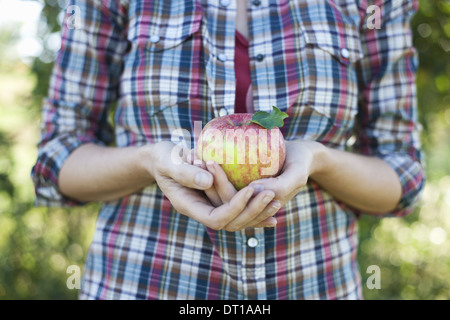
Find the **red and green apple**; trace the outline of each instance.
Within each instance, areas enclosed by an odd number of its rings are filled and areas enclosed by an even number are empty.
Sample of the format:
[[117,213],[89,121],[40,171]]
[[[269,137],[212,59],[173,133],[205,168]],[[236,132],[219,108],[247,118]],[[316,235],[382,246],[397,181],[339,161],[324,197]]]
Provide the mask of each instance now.
[[274,106],[273,111],[269,113],[262,111],[254,113],[238,113],[215,118],[208,122],[201,132],[197,145],[197,156],[205,162],[214,161],[222,167],[229,180],[238,191],[254,181],[263,178],[278,176],[284,164],[286,155],[285,141],[282,133],[279,128],[284,125],[283,119],[289,116]]

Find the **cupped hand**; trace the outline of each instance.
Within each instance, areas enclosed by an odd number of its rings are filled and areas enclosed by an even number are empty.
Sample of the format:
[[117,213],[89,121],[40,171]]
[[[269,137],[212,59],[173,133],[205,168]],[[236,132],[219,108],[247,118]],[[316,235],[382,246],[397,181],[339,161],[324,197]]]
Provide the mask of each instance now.
[[[276,227],[277,221],[273,216],[279,209],[282,205],[277,201],[272,201],[275,195],[274,191],[268,190],[263,190],[251,187],[254,189],[254,194],[247,206],[240,215],[236,216],[236,218],[225,226],[225,230],[232,231],[242,230],[246,228]],[[206,162],[198,160],[196,151],[193,149],[189,158],[191,163],[198,163],[197,166],[205,169],[214,176],[214,181],[211,187],[204,190],[207,197],[213,206],[219,207],[231,201],[235,195],[239,193],[228,179],[221,166],[213,161]]]
[[[254,190],[254,195],[250,202],[240,215],[239,215],[225,227],[229,230],[240,230],[251,227],[255,228],[262,227],[272,227],[276,226],[277,221],[273,216],[280,207],[280,205],[277,201],[273,202],[275,194],[272,190],[261,190],[251,186]],[[239,193],[229,181],[223,169],[216,162],[207,162],[206,166],[209,172],[214,175],[214,182],[212,187],[204,191],[213,205],[218,207],[230,201],[235,195]]]
[[[157,184],[164,194],[170,201],[172,205],[178,212],[196,220],[208,227],[215,230],[235,231],[240,230],[247,225],[249,220],[259,215],[262,209],[263,198],[264,194],[253,197],[254,193],[254,187],[248,186],[239,191],[219,193],[227,200],[213,205],[203,191],[212,190],[215,180],[210,172],[204,168],[194,165],[189,161],[187,156],[183,156],[182,161],[174,161],[173,156],[176,145],[167,141],[157,143],[154,147],[153,157],[151,173],[155,179]],[[269,196],[269,202],[274,197],[273,191]],[[187,150],[183,150],[183,155],[187,154]]]
[[320,167],[320,163],[315,159],[317,159],[316,155],[320,153],[324,146],[317,142],[313,141],[293,140],[295,141],[286,141],[286,159],[281,172],[277,177],[266,178],[253,181],[249,186],[250,186],[256,189],[271,189],[275,194],[274,200],[279,202],[280,207],[285,205],[289,201],[298,194],[302,187],[304,187],[311,175]]

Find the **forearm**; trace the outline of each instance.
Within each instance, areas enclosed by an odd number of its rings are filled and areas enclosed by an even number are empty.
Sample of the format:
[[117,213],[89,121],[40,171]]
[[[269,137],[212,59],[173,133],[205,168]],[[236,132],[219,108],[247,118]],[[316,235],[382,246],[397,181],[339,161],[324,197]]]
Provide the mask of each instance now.
[[92,144],[86,144],[75,150],[68,158],[60,170],[58,181],[58,185],[62,193],[71,198],[81,201],[106,201],[115,199],[125,196],[142,188],[154,182],[154,177],[150,174],[149,166],[152,166],[150,158],[151,146],[118,148],[100,146]]
[[389,165],[379,158],[360,155],[352,153],[332,149],[321,146],[315,151],[313,171],[309,177],[335,197],[350,206],[368,213],[378,214],[382,213],[386,213],[396,208],[400,200],[402,191],[400,182],[397,174]]

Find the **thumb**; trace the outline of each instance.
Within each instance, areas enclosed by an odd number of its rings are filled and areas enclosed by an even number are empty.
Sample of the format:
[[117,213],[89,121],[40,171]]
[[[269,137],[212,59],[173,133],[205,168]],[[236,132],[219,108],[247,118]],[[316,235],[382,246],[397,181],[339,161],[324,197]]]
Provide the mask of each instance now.
[[172,165],[169,170],[170,174],[169,173],[170,177],[180,184],[186,187],[201,190],[205,190],[211,188],[213,184],[213,176],[208,171],[191,164],[187,163],[182,163],[180,164]]
[[265,178],[253,181],[250,185],[256,189],[271,190],[276,193],[276,198],[290,198],[298,192],[307,182],[308,178],[307,174],[303,173],[302,169],[296,166],[285,166],[284,171],[279,175],[277,177]]

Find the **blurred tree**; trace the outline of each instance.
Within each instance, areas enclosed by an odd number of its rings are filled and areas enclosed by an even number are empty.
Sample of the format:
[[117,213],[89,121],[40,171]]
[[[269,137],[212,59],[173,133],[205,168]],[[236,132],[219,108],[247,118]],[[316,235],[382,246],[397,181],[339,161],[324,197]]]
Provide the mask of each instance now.
[[425,146],[428,142],[427,138],[430,119],[430,115],[438,114],[443,110],[447,109],[450,104],[450,1],[438,0],[427,1],[421,0],[419,10],[413,19],[411,25],[414,36],[413,42],[419,54],[419,67],[417,76],[418,96],[420,115],[420,120],[425,129],[424,140]]
[[49,39],[56,33],[60,37],[61,26],[66,7],[67,7],[69,0],[47,0],[43,1],[37,0],[33,0],[36,1],[43,2],[44,5],[40,16],[39,31],[39,40],[41,43],[43,49],[41,55],[33,60],[31,71],[39,81],[37,81],[32,93],[34,98],[35,106],[41,106],[42,99],[46,96],[49,85],[50,76],[56,52],[51,48]]
[[447,234],[450,229],[450,220],[448,216],[450,205],[450,148],[448,143],[450,134],[450,2],[443,0],[420,0],[418,12],[411,21],[411,27],[413,34],[413,42],[418,52],[419,62],[417,76],[419,119],[424,128],[422,138],[426,159],[427,184],[421,205],[410,215],[404,218],[386,218],[381,220],[364,215],[359,222],[360,236],[359,260],[364,284],[371,274],[366,272],[368,266],[377,265],[381,268],[382,278],[382,290],[371,290],[364,285],[364,296],[368,299],[450,299],[450,278],[448,274],[450,263],[449,238]]
[[32,163],[36,155],[35,139],[38,134],[38,121],[43,98],[47,92],[54,54],[49,45],[49,36],[59,31],[58,14],[61,10],[57,5],[63,1],[48,1],[45,5],[41,17],[39,38],[44,48],[40,56],[35,59],[30,67],[24,64],[17,55],[16,46],[19,39],[20,24],[0,27],[0,123],[0,299],[76,299],[78,294],[77,290],[70,290],[65,283],[69,275],[65,272],[69,265],[76,265],[82,268],[92,235],[98,206],[94,204],[79,208],[68,209],[56,208],[37,208],[33,206],[34,197],[31,193],[32,185],[29,176],[31,167],[22,165]]

